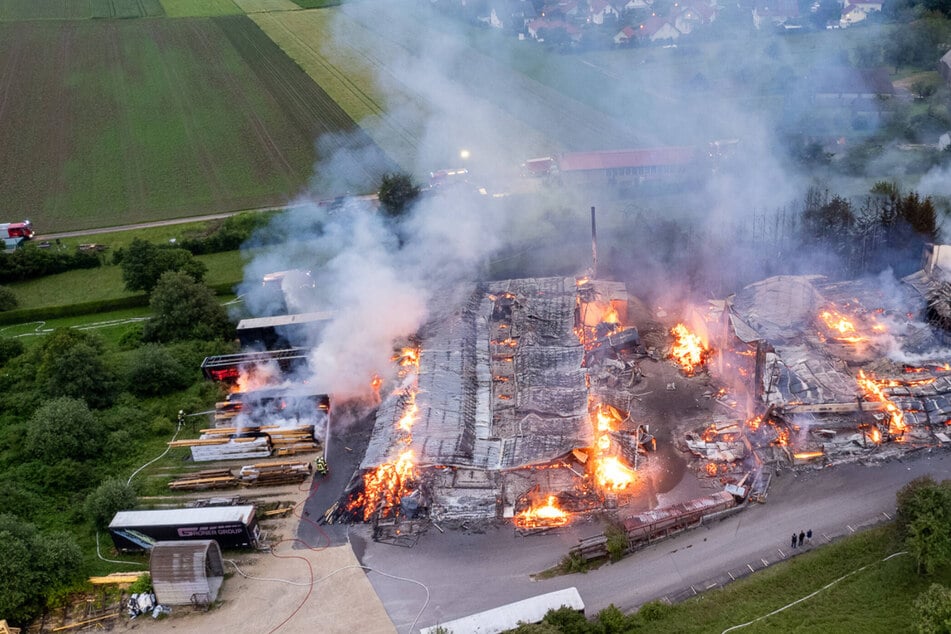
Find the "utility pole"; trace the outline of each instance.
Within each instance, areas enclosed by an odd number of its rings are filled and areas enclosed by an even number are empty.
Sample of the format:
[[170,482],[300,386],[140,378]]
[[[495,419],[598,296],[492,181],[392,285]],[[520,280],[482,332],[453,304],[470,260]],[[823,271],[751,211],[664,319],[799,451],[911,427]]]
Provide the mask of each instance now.
[[598,261],[597,244],[596,221],[596,215],[595,206],[591,206],[591,223],[592,245],[593,266],[592,269],[592,278],[597,280],[598,272]]

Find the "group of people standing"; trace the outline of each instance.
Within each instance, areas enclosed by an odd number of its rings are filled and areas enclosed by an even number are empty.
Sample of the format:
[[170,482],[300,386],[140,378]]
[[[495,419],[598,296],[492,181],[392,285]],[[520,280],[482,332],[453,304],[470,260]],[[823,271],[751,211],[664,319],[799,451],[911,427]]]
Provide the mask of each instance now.
[[801,531],[797,534],[793,532],[791,539],[791,548],[803,547],[804,543],[811,543],[812,537],[812,529],[805,532]]

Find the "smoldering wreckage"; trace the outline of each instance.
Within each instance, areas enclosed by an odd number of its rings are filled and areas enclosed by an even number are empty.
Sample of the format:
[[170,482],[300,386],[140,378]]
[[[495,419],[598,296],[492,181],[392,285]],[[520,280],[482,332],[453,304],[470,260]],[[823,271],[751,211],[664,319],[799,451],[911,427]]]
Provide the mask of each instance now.
[[[754,283],[725,298],[679,309],[678,320],[660,325],[667,312],[649,310],[619,282],[587,277],[548,277],[486,281],[473,286],[463,302],[395,348],[393,379],[371,383],[379,398],[362,461],[338,499],[322,513],[321,523],[368,523],[377,541],[412,547],[431,527],[441,531],[501,523],[524,535],[554,531],[575,523],[610,519],[626,530],[628,551],[767,500],[772,474],[785,469],[818,469],[848,462],[872,462],[951,447],[951,319],[951,294],[934,291],[951,278],[951,246],[932,246],[920,271],[901,280],[832,281],[820,276],[777,276]],[[230,384],[234,394],[218,406],[199,439],[172,443],[188,447],[194,461],[243,460],[249,464],[208,469],[170,483],[173,489],[205,489],[305,482],[313,473],[313,456],[334,466],[334,455],[324,456],[324,438],[333,424],[331,396],[294,379],[308,363],[307,348],[281,347],[207,359],[202,366],[208,378]],[[694,484],[660,497],[654,483],[673,468],[671,455],[688,466],[677,478]],[[580,541],[569,554],[584,560],[606,557],[608,540],[603,533]]]
[[[391,385],[376,385],[380,398],[364,459],[339,500],[324,512],[322,522],[370,522],[375,539],[411,546],[431,525],[443,530],[489,522],[511,523],[519,533],[542,532],[596,517],[614,517],[627,526],[633,547],[767,497],[771,475],[778,469],[818,468],[854,461],[877,461],[948,445],[951,410],[951,355],[944,347],[951,333],[929,314],[929,291],[951,267],[946,247],[934,247],[922,271],[890,285],[873,280],[834,282],[819,276],[779,276],[754,283],[727,298],[683,309],[681,322],[669,327],[662,345],[643,342],[630,308],[634,303],[622,283],[600,279],[552,277],[480,282],[451,316],[430,322],[393,355],[398,370]],[[671,430],[642,403],[645,389],[656,387],[659,366],[678,367],[680,378],[701,392],[696,410],[684,413]],[[668,454],[656,451],[658,443],[670,443],[687,457],[700,494],[659,507],[649,485]],[[278,350],[241,363],[241,376],[267,377],[266,384],[283,381],[286,373],[270,359],[291,353]],[[264,428],[274,449],[295,444]],[[674,383],[667,383],[670,401],[683,400]],[[586,557],[604,554],[586,545]]]

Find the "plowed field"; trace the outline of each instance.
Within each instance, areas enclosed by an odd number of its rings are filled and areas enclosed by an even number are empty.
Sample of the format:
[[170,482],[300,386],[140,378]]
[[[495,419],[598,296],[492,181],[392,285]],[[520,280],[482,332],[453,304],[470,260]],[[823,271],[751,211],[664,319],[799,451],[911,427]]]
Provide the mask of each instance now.
[[318,158],[334,157],[338,178],[332,185],[360,192],[374,186],[380,173],[395,167],[338,105],[245,16],[206,19],[0,23],[0,199],[0,218],[31,218],[41,233],[119,224],[285,203],[310,181]]

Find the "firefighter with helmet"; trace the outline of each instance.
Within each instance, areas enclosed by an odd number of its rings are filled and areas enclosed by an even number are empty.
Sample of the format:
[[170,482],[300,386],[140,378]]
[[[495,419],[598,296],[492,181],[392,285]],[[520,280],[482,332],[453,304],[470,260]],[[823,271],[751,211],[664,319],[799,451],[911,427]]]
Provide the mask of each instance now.
[[317,474],[323,476],[327,475],[328,471],[328,467],[327,462],[323,455],[316,457],[314,462],[314,466]]

